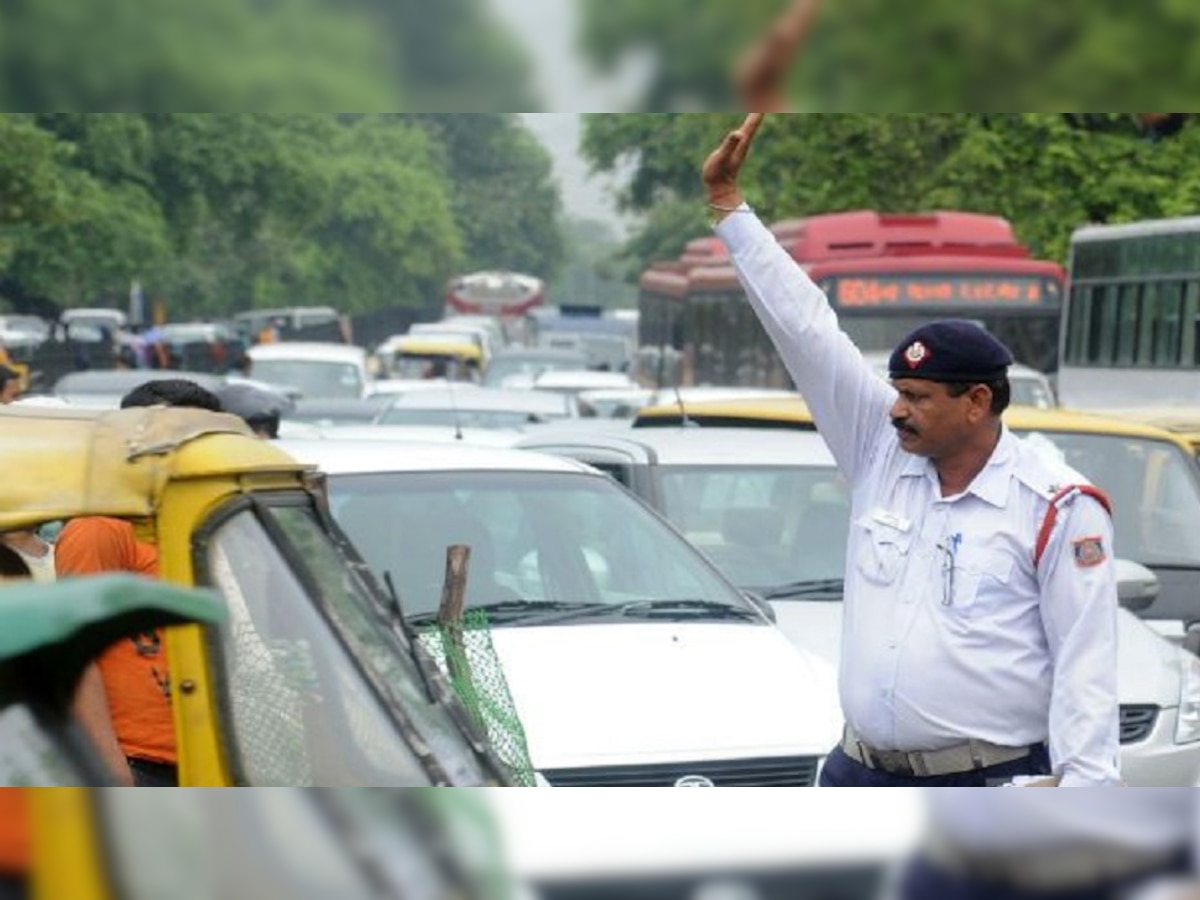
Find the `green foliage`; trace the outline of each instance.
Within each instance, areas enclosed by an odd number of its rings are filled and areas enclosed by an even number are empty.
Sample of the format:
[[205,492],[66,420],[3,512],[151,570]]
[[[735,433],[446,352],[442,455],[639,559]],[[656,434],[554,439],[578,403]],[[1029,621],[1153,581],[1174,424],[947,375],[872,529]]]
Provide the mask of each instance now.
[[403,304],[431,311],[440,308],[445,280],[468,268],[507,267],[550,277],[564,259],[558,195],[547,154],[513,115],[159,113],[115,114],[0,114],[0,291],[10,298],[45,297],[64,305],[124,305],[132,280],[141,281],[152,303],[165,303],[170,318],[215,317],[252,307],[328,303],[350,313]]
[[[1200,196],[1200,129],[1191,127],[1172,139],[1153,144],[1141,135],[1127,114],[1092,114],[1088,119],[1053,113],[999,114],[800,114],[772,116],[764,126],[744,173],[743,186],[761,214],[772,219],[867,208],[887,212],[952,209],[998,214],[1011,220],[1021,238],[1043,257],[1064,260],[1071,231],[1088,222],[1118,222],[1194,213]],[[699,174],[704,158],[740,117],[723,115],[645,114],[622,116],[589,115],[582,149],[598,170],[614,170],[624,159],[636,159],[636,172],[622,199],[627,208],[650,213],[645,227],[628,251],[643,267],[654,259],[673,258],[688,239],[703,234],[704,206]]]
[[513,114],[428,114],[417,117],[444,148],[446,169],[451,175],[454,209],[463,232],[467,265],[470,270],[507,269],[552,278],[563,263],[565,250],[559,222],[560,203],[557,185],[553,182],[551,157]]
[[[1182,101],[1200,89],[1200,60],[1194,50],[1200,37],[1200,5],[1190,0],[1055,0],[992,0],[982,3],[941,0],[899,4],[891,0],[828,0],[822,3],[793,80],[794,106],[805,110],[900,111],[919,109],[979,110],[991,107],[1046,110],[1129,105],[1145,96]],[[735,59],[791,0],[655,0],[582,0],[581,47],[600,70],[609,69],[630,53],[650,53],[657,67],[640,104],[643,110],[731,109],[730,74]],[[1183,102],[1163,102],[1160,107],[1184,107]]]

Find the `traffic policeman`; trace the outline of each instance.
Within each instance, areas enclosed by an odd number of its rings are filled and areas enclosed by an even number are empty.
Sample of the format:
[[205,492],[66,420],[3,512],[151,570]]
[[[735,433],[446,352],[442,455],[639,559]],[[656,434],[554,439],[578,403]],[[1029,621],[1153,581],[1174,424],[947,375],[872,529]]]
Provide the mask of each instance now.
[[705,164],[704,176],[718,233],[728,247],[746,294],[804,398],[852,491],[840,687],[847,732],[823,768],[823,786],[990,786],[1043,775],[1066,787],[1119,784],[1116,622],[1118,604],[1112,553],[1112,524],[1102,498],[1078,473],[1043,457],[1004,427],[1000,416],[1009,403],[1009,351],[987,332],[970,322],[933,322],[904,339],[890,359],[891,385],[878,377],[843,331],[827,299],[745,203],[736,178],[764,116],[755,114],[725,139]]

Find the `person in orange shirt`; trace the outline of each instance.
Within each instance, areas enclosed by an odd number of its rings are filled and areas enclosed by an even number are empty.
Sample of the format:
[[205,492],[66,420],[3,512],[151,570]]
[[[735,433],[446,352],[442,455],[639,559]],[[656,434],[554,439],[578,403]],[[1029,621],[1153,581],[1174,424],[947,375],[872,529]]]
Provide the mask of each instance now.
[[0,900],[22,900],[27,897],[28,877],[32,860],[28,800],[28,788],[0,788]]
[[[78,719],[121,783],[142,786],[173,786],[177,784],[175,735],[170,695],[169,664],[160,629],[132,635],[114,645],[86,672],[74,702]],[[138,538],[131,522],[103,517],[72,519],[64,528],[55,547],[56,570],[60,578],[92,575],[105,572],[127,572],[148,577],[158,577],[158,547]],[[189,380],[173,379],[145,383],[122,400],[122,408],[162,406],[197,408],[221,412],[221,403],[215,395]]]

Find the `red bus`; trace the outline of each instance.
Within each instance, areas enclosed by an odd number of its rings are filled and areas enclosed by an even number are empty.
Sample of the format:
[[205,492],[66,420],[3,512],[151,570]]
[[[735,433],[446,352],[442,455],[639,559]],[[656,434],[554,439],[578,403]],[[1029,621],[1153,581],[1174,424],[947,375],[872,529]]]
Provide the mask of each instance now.
[[[783,221],[771,227],[775,236],[827,294],[845,330],[865,352],[889,352],[909,331],[934,318],[966,318],[978,321],[1010,347],[1020,362],[1045,372],[1056,371],[1065,273],[1059,264],[1033,259],[1003,218],[959,212],[893,215],[862,211]],[[763,387],[787,387],[788,377],[746,300],[721,242],[713,237],[694,240],[678,262],[656,265],[641,276],[639,341],[665,354],[669,347],[681,355],[681,383]]]

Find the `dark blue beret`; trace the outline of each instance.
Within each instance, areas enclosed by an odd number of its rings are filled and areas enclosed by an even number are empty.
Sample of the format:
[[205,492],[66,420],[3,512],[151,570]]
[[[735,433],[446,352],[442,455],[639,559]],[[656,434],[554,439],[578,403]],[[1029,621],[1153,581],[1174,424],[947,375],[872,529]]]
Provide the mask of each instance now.
[[889,374],[894,379],[917,379],[949,383],[980,383],[1004,378],[1015,359],[1007,347],[977,323],[964,320],[944,320],[927,324],[917,329],[902,341],[889,360]]

